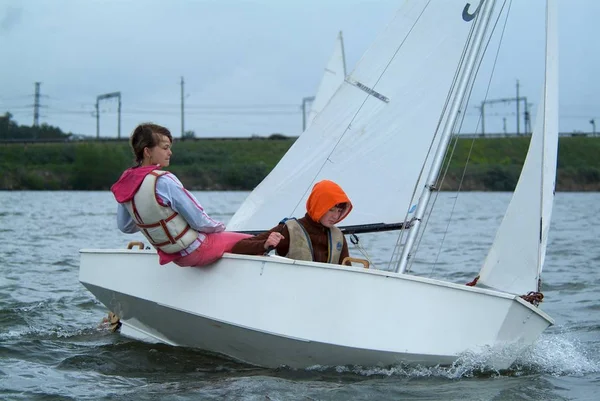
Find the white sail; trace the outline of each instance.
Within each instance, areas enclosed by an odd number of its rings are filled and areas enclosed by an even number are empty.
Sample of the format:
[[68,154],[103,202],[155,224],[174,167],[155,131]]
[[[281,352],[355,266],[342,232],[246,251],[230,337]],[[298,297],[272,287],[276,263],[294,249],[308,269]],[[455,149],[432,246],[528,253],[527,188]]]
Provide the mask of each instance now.
[[499,228],[496,237],[480,273],[479,283],[503,291],[516,294],[525,294],[530,291],[536,291],[538,281],[544,262],[554,196],[557,156],[558,132],[558,83],[557,20],[555,0],[549,0],[547,5],[546,40],[546,67],[544,88],[536,119],[536,123],[522,172],[507,211]]
[[372,45],[311,126],[299,138],[274,169],[248,197],[229,223],[228,228],[234,230],[255,230],[268,229],[284,217],[299,216],[305,213],[305,202],[314,183],[322,179],[337,181],[347,193],[355,207],[344,224],[392,223],[403,221],[410,205],[414,190],[435,135],[474,21],[469,16],[477,7],[452,0],[431,2],[426,0],[404,2],[392,22]]
[[343,82],[346,75],[346,67],[342,32],[340,31],[336,39],[334,50],[326,66],[325,71],[320,83],[314,99],[312,102],[307,121],[306,127],[309,127],[316,116],[325,106],[337,89]]

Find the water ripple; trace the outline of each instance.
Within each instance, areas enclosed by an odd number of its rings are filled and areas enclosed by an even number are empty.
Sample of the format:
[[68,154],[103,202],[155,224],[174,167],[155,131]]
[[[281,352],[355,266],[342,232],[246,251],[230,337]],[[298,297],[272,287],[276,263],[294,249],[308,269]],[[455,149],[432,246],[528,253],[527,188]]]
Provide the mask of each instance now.
[[[387,399],[463,399],[486,400],[538,399],[553,400],[595,398],[600,372],[600,323],[598,318],[600,283],[597,267],[600,255],[594,248],[600,235],[600,194],[558,194],[543,280],[544,308],[557,322],[506,371],[489,370],[487,363],[494,351],[463,355],[454,365],[445,367],[369,367],[353,366],[264,369],[237,363],[223,357],[193,349],[132,341],[105,329],[99,324],[108,311],[78,282],[79,248],[124,248],[131,240],[143,240],[140,234],[126,235],[116,229],[114,200],[109,192],[0,192],[0,220],[12,219],[13,225],[0,229],[0,269],[0,399],[7,399],[123,400],[188,399],[308,400]],[[430,239],[424,240],[412,266],[414,274],[441,278],[463,285],[478,274],[510,194],[475,193],[461,196],[452,224],[444,220],[432,227]],[[199,192],[199,196],[208,212],[228,220],[248,193]],[[361,244],[367,247],[379,266],[386,267],[397,241],[396,233],[361,235]],[[442,202],[446,194],[440,194],[440,208],[449,208]],[[37,207],[43,200],[47,207],[42,210]],[[393,304],[392,309],[410,306]],[[433,272],[430,264],[438,261]]]

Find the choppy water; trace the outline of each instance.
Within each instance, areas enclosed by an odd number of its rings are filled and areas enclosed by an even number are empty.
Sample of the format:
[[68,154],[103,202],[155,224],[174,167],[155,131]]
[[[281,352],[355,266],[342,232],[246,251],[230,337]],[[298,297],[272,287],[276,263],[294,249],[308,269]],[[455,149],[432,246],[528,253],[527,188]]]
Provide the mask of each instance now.
[[[129,340],[97,326],[108,311],[78,282],[79,249],[93,247],[124,247],[129,241],[143,238],[120,233],[115,226],[115,204],[108,192],[0,192],[0,392],[0,400],[80,400],[84,399],[189,400],[232,399],[255,400],[364,400],[368,399],[459,400],[595,400],[600,383],[600,261],[600,193],[557,193],[544,276],[544,302],[541,307],[555,319],[556,325],[544,332],[539,341],[507,371],[497,372],[485,368],[481,359],[467,357],[454,366],[445,368],[369,367],[334,367],[303,370],[258,368],[240,364],[193,349],[147,344]],[[470,281],[476,274],[509,198],[506,193],[464,193],[455,201],[454,195],[442,194],[438,202],[441,210],[454,209],[452,223],[441,220],[429,224],[432,234],[423,243],[413,270],[417,274],[444,278],[459,283]],[[247,193],[223,192],[203,192],[196,194],[210,214],[227,222]],[[394,234],[361,236],[361,242],[382,267],[394,243]],[[438,259],[435,271],[423,271],[423,263]]]

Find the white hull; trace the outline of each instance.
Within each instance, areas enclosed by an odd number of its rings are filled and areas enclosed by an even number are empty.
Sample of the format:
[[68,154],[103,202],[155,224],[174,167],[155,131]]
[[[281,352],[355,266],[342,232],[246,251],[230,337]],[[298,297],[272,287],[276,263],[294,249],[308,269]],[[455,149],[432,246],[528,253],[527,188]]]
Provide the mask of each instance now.
[[181,268],[173,264],[159,267],[155,251],[117,250],[81,250],[80,280],[106,307],[121,317],[123,335],[147,341],[158,341],[173,345],[194,347],[223,354],[248,363],[268,367],[288,366],[298,368],[320,365],[334,366],[343,365],[382,366],[400,363],[425,365],[450,364],[463,352],[503,348],[514,352],[499,352],[490,363],[492,368],[505,369],[512,363],[522,348],[531,345],[553,321],[544,312],[513,295],[402,274],[269,257],[226,254],[219,262],[205,268]]

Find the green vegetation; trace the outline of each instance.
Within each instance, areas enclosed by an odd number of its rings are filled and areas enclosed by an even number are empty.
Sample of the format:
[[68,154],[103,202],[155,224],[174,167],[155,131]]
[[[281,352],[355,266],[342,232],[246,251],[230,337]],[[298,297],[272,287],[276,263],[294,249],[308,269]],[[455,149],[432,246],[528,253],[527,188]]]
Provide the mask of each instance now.
[[16,140],[33,139],[56,140],[67,139],[72,135],[64,133],[58,128],[45,124],[33,127],[29,126],[19,125],[12,120],[12,115],[7,111],[4,116],[0,116],[0,140]]
[[[441,187],[444,190],[454,190],[458,187],[462,176],[462,190],[512,191],[516,185],[529,144],[529,137],[511,137],[509,138],[495,138],[459,139],[456,143],[453,156],[448,168],[445,180]],[[562,137],[559,140],[557,182],[556,191],[600,191],[600,159],[597,155],[600,151],[600,137]],[[468,165],[464,166],[468,158]]]
[[[0,143],[0,189],[62,190],[107,190],[119,177],[123,170],[133,165],[133,155],[126,141],[106,141],[102,142],[75,141],[58,143]],[[174,154],[172,160],[174,164],[168,169],[177,175],[188,188],[198,190],[246,190],[254,188],[266,176],[292,144],[294,139],[248,139],[237,140],[215,140],[175,141],[173,148]]]
[[[133,165],[133,156],[126,141],[89,142],[85,141],[68,141],[59,143],[0,143],[0,189],[63,190],[107,190],[118,178],[124,169]],[[195,190],[251,190],[265,177],[294,142],[293,138],[279,136],[268,139],[254,138],[232,140],[224,139],[205,139],[178,141],[174,142],[172,164],[169,170],[175,173],[188,188]],[[503,191],[512,190],[516,184],[529,142],[527,137],[489,139],[461,139],[457,141],[451,161],[441,188],[445,190],[456,190],[463,176],[462,190],[478,190]],[[582,137],[562,137],[559,142],[557,191],[600,191],[600,138]],[[470,160],[465,170],[464,164],[470,152]]]

